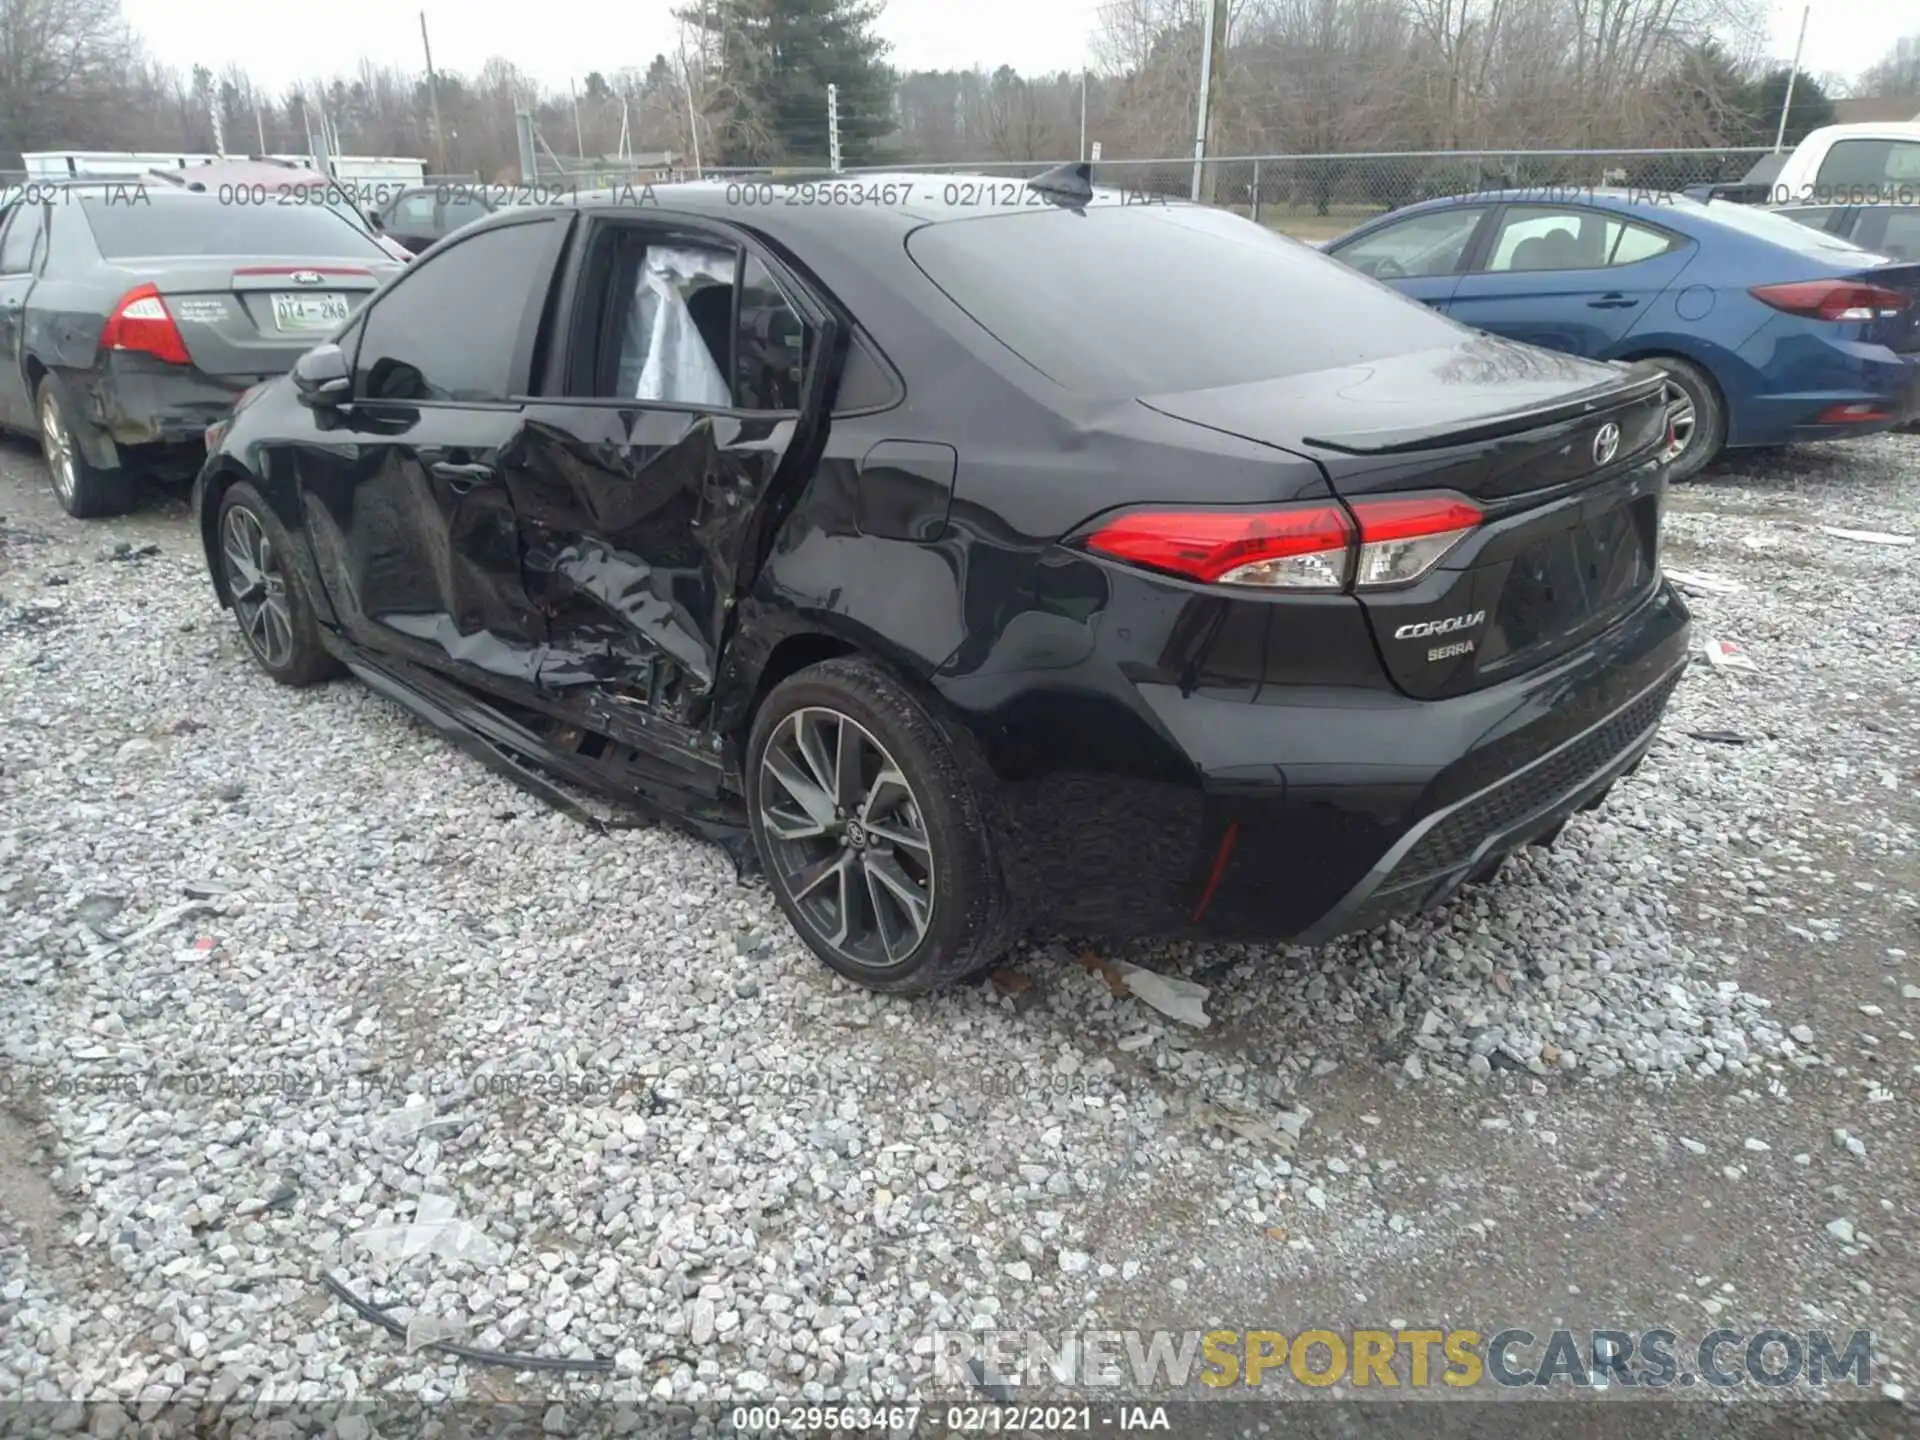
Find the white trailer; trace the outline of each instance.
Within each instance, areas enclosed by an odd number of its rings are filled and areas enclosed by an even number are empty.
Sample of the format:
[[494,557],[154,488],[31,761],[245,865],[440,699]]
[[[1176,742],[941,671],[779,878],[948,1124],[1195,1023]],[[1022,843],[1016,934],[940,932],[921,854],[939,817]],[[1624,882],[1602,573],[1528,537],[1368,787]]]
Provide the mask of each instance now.
[[[75,176],[139,177],[155,169],[191,169],[197,166],[250,158],[245,156],[190,152],[31,152],[23,155],[27,179],[47,181]],[[425,178],[426,162],[413,158],[341,155],[331,158],[332,178],[347,182],[382,181],[417,184]],[[283,154],[264,157],[310,169],[317,168],[311,154]]]

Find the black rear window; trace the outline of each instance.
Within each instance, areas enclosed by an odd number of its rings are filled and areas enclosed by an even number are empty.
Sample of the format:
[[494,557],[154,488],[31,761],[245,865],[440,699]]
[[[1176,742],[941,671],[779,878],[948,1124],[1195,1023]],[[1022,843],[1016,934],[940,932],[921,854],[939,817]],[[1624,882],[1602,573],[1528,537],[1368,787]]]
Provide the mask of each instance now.
[[81,206],[103,258],[111,260],[134,257],[246,256],[385,259],[385,252],[351,221],[322,205],[225,203],[215,196],[156,196],[129,186],[126,193],[81,198]]
[[1083,213],[1047,209],[930,224],[911,233],[908,251],[927,275],[1002,344],[1064,388],[1111,398],[1195,390],[1360,364],[1377,358],[1459,343],[1459,327],[1328,257],[1233,214],[1199,206],[1142,204],[1090,207]]

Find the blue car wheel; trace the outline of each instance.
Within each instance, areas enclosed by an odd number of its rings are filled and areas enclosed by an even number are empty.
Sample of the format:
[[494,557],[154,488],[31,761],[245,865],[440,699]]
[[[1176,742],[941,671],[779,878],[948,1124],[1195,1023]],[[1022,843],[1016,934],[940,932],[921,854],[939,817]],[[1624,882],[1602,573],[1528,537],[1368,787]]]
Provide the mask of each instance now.
[[1726,432],[1725,409],[1717,387],[1709,375],[1695,364],[1675,357],[1654,357],[1668,375],[1678,395],[1670,411],[1676,439],[1670,453],[1672,464],[1670,478],[1675,481],[1689,480],[1714,459],[1723,448]]

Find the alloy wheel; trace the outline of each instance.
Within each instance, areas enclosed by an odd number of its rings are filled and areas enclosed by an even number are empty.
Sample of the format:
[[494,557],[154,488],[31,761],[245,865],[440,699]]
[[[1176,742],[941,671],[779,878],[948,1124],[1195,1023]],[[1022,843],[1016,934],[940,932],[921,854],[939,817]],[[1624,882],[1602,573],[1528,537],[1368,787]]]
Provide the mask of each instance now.
[[766,746],[758,778],[759,808],[773,878],[821,941],[846,960],[872,970],[905,964],[927,937],[935,901],[933,849],[921,806],[897,763],[876,737],[852,718],[826,707],[805,707],[782,719]]
[[281,670],[291,663],[294,645],[292,623],[285,582],[273,545],[256,516],[243,506],[237,504],[228,509],[222,523],[222,550],[225,573],[243,635],[256,658],[269,670]]
[[1671,462],[1684,454],[1692,442],[1697,425],[1696,411],[1693,399],[1683,391],[1679,391],[1679,397],[1670,407],[1668,413],[1673,439],[1666,452],[1665,459]]
[[51,481],[57,496],[70,508],[75,494],[76,480],[73,443],[61,416],[56,398],[49,387],[41,402],[40,425],[43,454],[49,469]]

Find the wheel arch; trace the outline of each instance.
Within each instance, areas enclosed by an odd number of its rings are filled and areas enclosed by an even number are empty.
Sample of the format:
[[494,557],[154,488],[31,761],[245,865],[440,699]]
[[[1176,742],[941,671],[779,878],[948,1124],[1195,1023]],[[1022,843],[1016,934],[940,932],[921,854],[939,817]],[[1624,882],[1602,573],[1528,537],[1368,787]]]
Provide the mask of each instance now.
[[50,368],[33,351],[27,351],[23,358],[22,371],[30,403],[34,405],[36,429],[38,425],[37,396],[40,384],[43,378],[50,372]]
[[832,659],[859,656],[885,664],[885,660],[841,633],[822,628],[791,629],[772,643],[750,682],[742,683],[717,715],[717,728],[734,744],[744,764],[747,743],[756,716],[773,690],[786,679],[811,666]]
[[1628,363],[1637,361],[1670,359],[1683,361],[1700,371],[1714,388],[1717,396],[1724,408],[1727,402],[1727,387],[1718,372],[1718,367],[1713,358],[1673,343],[1651,341],[1632,346],[1613,358]]
[[230,457],[218,456],[205,467],[196,481],[197,511],[196,518],[204,555],[217,597],[222,608],[231,608],[232,596],[218,553],[218,529],[221,506],[225,496],[233,486],[254,479],[242,466]]

